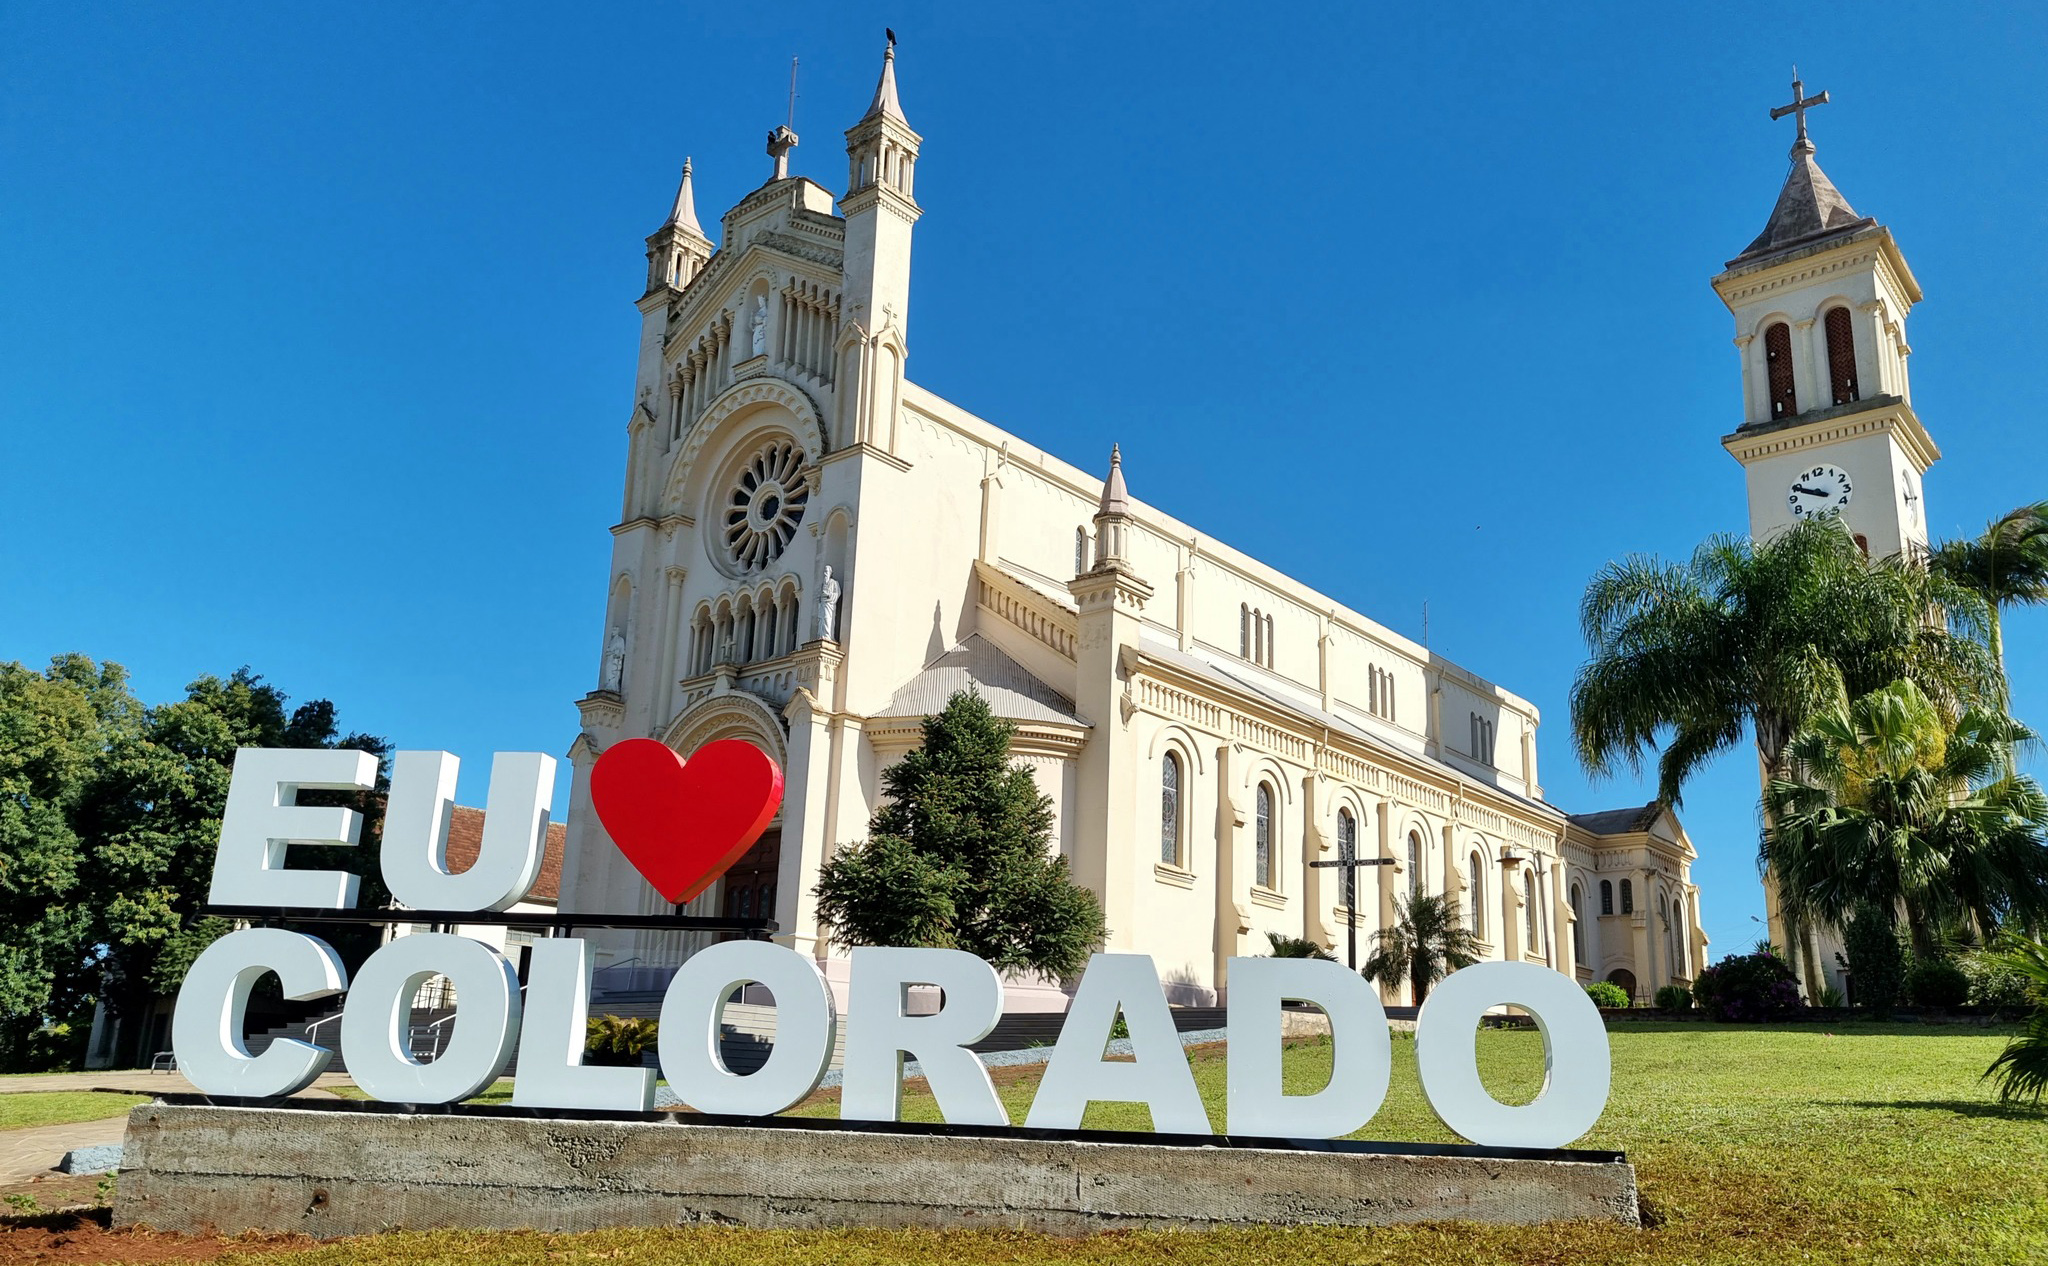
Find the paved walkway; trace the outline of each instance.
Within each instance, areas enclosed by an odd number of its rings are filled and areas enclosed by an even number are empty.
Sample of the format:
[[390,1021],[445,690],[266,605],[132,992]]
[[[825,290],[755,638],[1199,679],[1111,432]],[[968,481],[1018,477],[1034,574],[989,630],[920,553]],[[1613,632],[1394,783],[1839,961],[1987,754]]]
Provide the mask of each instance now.
[[[121,1070],[24,1076],[0,1077],[0,1093],[18,1093],[115,1089],[137,1093],[198,1093],[195,1087],[179,1073]],[[332,1086],[351,1084],[346,1074],[331,1073],[320,1076],[309,1090],[324,1092]]]
[[[51,1171],[68,1151],[87,1146],[121,1142],[126,1128],[126,1113],[104,1119],[0,1131],[0,1186],[19,1185]],[[196,1093],[196,1088],[180,1074],[129,1070],[0,1078],[0,1093],[117,1089],[141,1094]],[[332,1097],[327,1087],[350,1084],[345,1074],[326,1074],[299,1095],[310,1097]]]
[[27,1182],[53,1169],[68,1151],[97,1144],[120,1144],[127,1123],[125,1114],[103,1120],[0,1131],[0,1186],[12,1186]]

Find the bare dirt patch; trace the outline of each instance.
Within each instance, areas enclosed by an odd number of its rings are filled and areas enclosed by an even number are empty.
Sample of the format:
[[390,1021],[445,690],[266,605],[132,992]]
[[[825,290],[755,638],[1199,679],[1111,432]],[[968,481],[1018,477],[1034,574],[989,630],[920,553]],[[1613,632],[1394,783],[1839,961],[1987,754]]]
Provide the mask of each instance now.
[[307,1236],[254,1234],[237,1237],[182,1236],[142,1230],[111,1230],[108,1209],[0,1219],[0,1263],[155,1263],[211,1261],[229,1253],[273,1252],[288,1253],[314,1248],[317,1242]]

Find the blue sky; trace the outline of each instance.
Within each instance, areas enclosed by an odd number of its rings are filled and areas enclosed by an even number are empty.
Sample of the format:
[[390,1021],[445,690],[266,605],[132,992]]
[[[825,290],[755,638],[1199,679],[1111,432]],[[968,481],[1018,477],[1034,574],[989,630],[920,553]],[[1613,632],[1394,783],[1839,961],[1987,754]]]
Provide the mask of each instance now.
[[[1566,690],[1582,655],[1574,609],[1589,575],[1629,550],[1674,556],[1746,522],[1740,470],[1716,442],[1740,420],[1731,323],[1706,281],[1762,227],[1785,169],[1790,63],[1834,101],[1811,116],[1821,164],[1856,207],[1893,228],[1928,295],[1909,323],[1916,407],[1945,453],[1926,483],[1934,533],[1954,536],[2048,490],[2048,441],[2035,371],[2048,336],[2044,108],[2048,11],[1864,5],[1361,7],[810,5],[383,6],[20,5],[0,8],[0,454],[0,656],[37,665],[68,649],[126,663],[145,699],[246,663],[299,698],[333,697],[345,723],[465,757],[464,798],[479,803],[490,750],[565,751],[598,662],[609,526],[617,516],[646,236],[664,216],[683,155],[694,155],[705,223],[767,177],[762,136],[783,118],[790,56],[803,59],[794,169],[836,189],[845,177],[841,138],[873,90],[884,23],[897,28],[903,107],[922,134],[909,371],[921,384],[1090,469],[1120,440],[1134,493],[1416,638],[1482,673],[1537,702],[1547,795],[1573,811],[1646,799],[1629,781],[1590,785],[1569,754]],[[1716,957],[1755,938],[1754,762],[1741,752],[1700,780],[1686,800]],[[2009,621],[2017,711],[2048,724],[2048,613]]]

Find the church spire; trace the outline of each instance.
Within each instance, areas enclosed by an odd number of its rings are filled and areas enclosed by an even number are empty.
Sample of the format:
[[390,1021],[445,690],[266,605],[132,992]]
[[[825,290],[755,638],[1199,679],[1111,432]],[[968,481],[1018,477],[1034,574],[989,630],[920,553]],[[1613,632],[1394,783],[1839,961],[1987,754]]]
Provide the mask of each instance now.
[[1808,98],[1795,66],[1791,103],[1770,110],[1772,120],[1794,115],[1798,131],[1789,155],[1791,167],[1764,230],[1729,265],[1746,264],[1795,248],[1840,231],[1876,224],[1871,218],[1859,216],[1815,161],[1816,148],[1808,135],[1806,111],[1830,102],[1826,90]]
[[677,191],[667,218],[657,230],[646,239],[648,265],[647,294],[662,288],[677,290],[685,289],[710,259],[714,248],[698,221],[694,206],[692,160],[686,157]]
[[686,156],[673,206],[664,228],[673,226],[703,236],[703,232],[695,213],[692,174],[692,159]]
[[900,106],[894,68],[894,52],[896,40],[893,30],[885,27],[886,45],[882,70],[872,102],[863,120],[878,116],[892,118],[907,125],[907,121]]

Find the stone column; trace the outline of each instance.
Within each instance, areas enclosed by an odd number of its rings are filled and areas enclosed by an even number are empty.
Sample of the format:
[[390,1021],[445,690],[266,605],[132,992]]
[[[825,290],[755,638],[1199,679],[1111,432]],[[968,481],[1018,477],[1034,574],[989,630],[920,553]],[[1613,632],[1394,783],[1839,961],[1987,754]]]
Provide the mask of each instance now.
[[1237,759],[1241,753],[1234,744],[1224,743],[1216,749],[1217,791],[1214,864],[1214,957],[1211,980],[1219,993],[1227,987],[1227,960],[1239,953],[1239,938],[1248,928],[1247,911],[1237,897],[1245,869],[1240,857],[1245,816],[1231,791],[1238,778]]
[[827,834],[826,793],[829,770],[828,713],[806,689],[799,688],[783,713],[790,725],[775,917],[781,930],[773,940],[798,952],[822,958],[829,952],[829,942],[818,923],[815,890],[821,865],[827,860],[832,842]]

